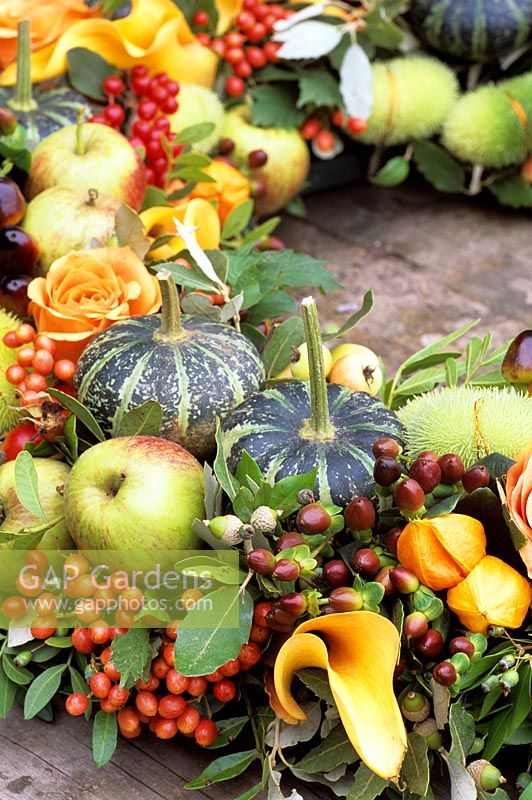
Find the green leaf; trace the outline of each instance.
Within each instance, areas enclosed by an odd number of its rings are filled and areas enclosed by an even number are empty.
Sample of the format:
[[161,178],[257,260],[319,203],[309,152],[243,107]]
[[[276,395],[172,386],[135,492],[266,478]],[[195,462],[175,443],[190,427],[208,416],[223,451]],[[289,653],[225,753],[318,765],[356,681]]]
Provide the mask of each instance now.
[[84,694],[88,696],[91,692],[90,688],[88,684],[80,673],[73,667],[69,665],[69,672],[71,681],[72,689],[74,693],[80,693]]
[[449,724],[452,742],[449,757],[465,765],[467,757],[472,746],[476,736],[475,727],[475,722],[471,714],[470,715],[458,701],[451,705],[449,716]]
[[476,800],[477,796],[477,791],[473,779],[462,764],[456,761],[443,751],[441,754],[448,767],[451,787],[450,800]]
[[291,129],[299,127],[306,117],[305,111],[296,108],[297,94],[295,87],[275,84],[266,84],[255,87],[251,92],[252,102],[252,124],[261,127],[273,127]]
[[519,672],[520,679],[518,685],[513,688],[509,695],[510,707],[507,711],[503,711],[493,718],[490,724],[488,736],[483,754],[484,758],[491,760],[499,751],[506,741],[520,726],[529,716],[532,708],[531,686],[532,682],[532,671],[529,664],[524,663]]
[[453,387],[457,385],[459,374],[459,368],[457,363],[454,358],[448,358],[445,363],[445,370],[446,382],[448,387]]
[[66,664],[61,664],[50,667],[41,673],[40,673],[30,685],[25,697],[24,706],[24,719],[31,719],[37,715],[55,695],[59,689],[61,682],[61,677],[67,666]]
[[38,477],[32,457],[27,451],[23,450],[16,457],[14,470],[15,474],[15,489],[17,497],[21,504],[34,516],[46,522],[47,518],[42,508],[39,497]]
[[413,155],[417,168],[432,185],[441,192],[458,193],[463,190],[465,181],[465,172],[460,163],[441,147],[433,142],[423,141],[415,144]]
[[73,88],[90,99],[100,101],[106,101],[106,96],[102,89],[102,83],[105,78],[116,73],[116,67],[91,50],[81,47],[75,47],[67,51],[68,77],[69,81]]
[[308,753],[296,764],[296,768],[310,773],[319,772],[327,772],[335,768],[341,764],[353,762],[357,757],[356,753],[342,725],[338,725],[314,748]]
[[17,685],[8,679],[0,661],[0,719],[4,719],[8,716],[14,701],[17,689]]
[[303,489],[313,489],[316,481],[317,467],[310,471],[310,472],[298,475],[288,476],[276,482],[272,488],[269,499],[269,504],[271,508],[282,510],[284,515],[292,511],[297,502],[298,493]]
[[233,513],[241,519],[245,523],[249,522],[251,516],[256,507],[255,498],[252,491],[246,486],[241,486],[232,502]]
[[372,311],[373,303],[373,294],[372,290],[368,290],[365,294],[360,309],[352,314],[343,324],[337,332],[329,334],[324,334],[322,337],[324,341],[340,338],[347,334],[349,332]]
[[[380,4],[366,17],[366,25],[364,32],[375,47],[382,48],[394,51],[397,50],[404,38],[404,31],[397,25],[392,22],[387,15],[387,9]],[[406,2],[402,5],[406,7]]]
[[385,187],[396,187],[406,180],[410,171],[410,162],[401,156],[396,156],[389,160],[370,180],[372,184]]
[[72,646],[72,641],[71,636],[53,636],[46,639],[46,644],[52,647],[59,649],[70,649]]
[[246,485],[248,477],[252,479],[256,484],[260,484],[263,479],[262,473],[256,462],[249,454],[246,450],[244,450],[235,473],[235,477],[241,485]]
[[488,188],[501,204],[515,208],[532,207],[532,185],[524,180],[520,175],[513,175],[508,177],[502,178],[490,184]]
[[258,752],[254,749],[246,751],[223,756],[211,762],[201,774],[196,778],[186,783],[184,788],[191,789],[200,789],[211,784],[223,781],[229,780],[243,773],[258,756]]
[[117,715],[114,713],[109,713],[99,710],[94,719],[92,733],[92,751],[95,764],[99,767],[103,766],[109,762],[116,749],[117,743]]
[[248,199],[233,208],[224,223],[221,235],[223,240],[229,239],[239,234],[246,229],[250,221],[253,211],[254,203],[252,199]]
[[124,634],[115,638],[112,645],[113,662],[121,675],[120,685],[130,689],[137,680],[145,677],[148,671],[151,658],[151,650],[149,642],[149,633],[148,629],[132,628]]
[[25,685],[31,682],[34,677],[33,673],[26,668],[17,666],[9,655],[3,654],[2,659],[2,666],[7,677],[12,681],[18,685]]
[[337,81],[331,73],[321,69],[307,69],[301,72],[298,83],[299,85],[299,94],[296,105],[298,109],[302,109],[309,105],[317,107],[323,107],[336,108],[342,106],[342,98]]
[[46,391],[53,397],[60,402],[63,407],[71,412],[95,437],[99,441],[105,441],[105,436],[99,424],[89,410],[81,403],[73,397],[55,388],[50,388]]
[[[13,141],[12,136],[0,136],[0,156],[12,162],[14,166],[27,173],[31,165],[31,152],[25,147],[25,142],[17,144]],[[23,130],[21,126],[17,126],[17,130]]]
[[426,358],[437,353],[450,344],[458,339],[479,323],[478,319],[467,323],[439,340],[423,348],[406,359],[401,366],[401,371],[406,371],[408,367],[411,371],[415,367],[417,368],[420,362]]
[[[240,593],[236,586],[225,586],[205,595],[205,607],[198,606],[191,609],[179,627],[179,635],[175,649],[175,669],[188,676],[198,676],[211,673],[229,660],[236,658],[241,647],[248,639],[253,613],[253,600],[249,592]],[[237,610],[240,624],[233,627],[229,627],[229,621]]]
[[230,501],[234,499],[239,488],[239,482],[233,476],[229,470],[227,464],[223,451],[222,442],[221,429],[219,421],[217,421],[216,436],[217,451],[213,466],[214,472],[222,488],[230,498]]
[[163,414],[161,405],[155,401],[149,400],[142,404],[132,409],[125,414],[120,421],[115,434],[116,437],[141,435],[158,436],[161,428]]
[[362,763],[357,770],[352,788],[348,792],[346,800],[375,800],[383,791],[390,782],[381,778],[371,771],[366,765]]
[[278,226],[281,220],[281,217],[273,217],[254,227],[254,228],[246,234],[243,240],[243,245],[254,243],[270,235]]
[[194,144],[199,142],[211,135],[215,128],[214,123],[208,122],[200,123],[188,127],[181,130],[178,134],[175,141],[181,144]]
[[233,800],[252,800],[262,791],[264,787],[264,783],[261,781],[260,783],[256,784],[243,792],[243,793],[239,795]]
[[408,747],[402,767],[401,772],[401,778],[406,784],[410,793],[425,797],[430,781],[430,766],[428,758],[428,751],[427,744],[424,738],[415,732],[413,732],[408,735]]
[[423,517],[434,517],[451,513],[457,506],[463,496],[460,492],[456,492],[437,502],[428,508]]
[[211,292],[217,291],[217,287],[202,273],[195,267],[188,268],[181,264],[169,262],[160,263],[155,266],[156,270],[167,269],[172,275],[177,285],[188,288]]
[[302,320],[298,317],[294,317],[286,320],[276,327],[264,347],[262,355],[267,378],[273,378],[289,364],[295,348],[299,347],[304,341],[304,332]]
[[299,670],[297,674],[301,681],[319,698],[326,701],[328,705],[335,705],[328,678],[326,671],[319,669],[309,668],[307,669]]
[[[155,206],[171,207],[172,205],[164,191],[152,185],[149,185],[144,196],[143,202],[141,210],[142,211]],[[150,245],[150,251],[152,248]]]
[[233,718],[217,721],[218,734],[217,738],[212,744],[208,746],[208,749],[217,749],[228,745],[233,742],[249,721],[247,716]]

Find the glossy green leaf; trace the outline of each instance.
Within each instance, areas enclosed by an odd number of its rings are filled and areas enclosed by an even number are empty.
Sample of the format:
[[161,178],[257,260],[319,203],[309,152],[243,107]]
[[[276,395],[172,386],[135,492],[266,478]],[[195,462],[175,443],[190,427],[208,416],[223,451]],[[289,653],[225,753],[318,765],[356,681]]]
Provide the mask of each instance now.
[[222,231],[222,239],[229,239],[243,232],[250,222],[253,211],[254,204],[252,199],[248,199],[233,208],[225,220]]
[[328,772],[341,764],[350,763],[357,759],[357,755],[342,725],[338,725],[314,748],[295,764],[296,768],[311,773],[317,772],[319,773]]
[[462,192],[465,182],[465,171],[461,164],[456,160],[443,148],[433,142],[425,141],[414,144],[413,158],[418,169],[433,186],[441,192],[458,193]]
[[304,342],[304,333],[302,320],[298,317],[294,317],[286,320],[276,327],[265,345],[262,355],[267,378],[273,378],[289,364],[295,348],[299,347]]
[[30,719],[36,716],[55,695],[59,689],[61,682],[62,675],[66,668],[67,664],[60,664],[48,668],[37,676],[33,682],[29,687],[25,698],[24,707],[24,719]]
[[401,156],[397,156],[390,159],[374,176],[370,178],[370,182],[377,186],[388,187],[396,187],[406,180],[410,171],[410,162]]
[[98,441],[104,441],[105,436],[99,424],[89,410],[75,398],[55,388],[50,388],[46,391],[53,397],[60,402],[62,406],[76,416],[79,421],[95,436]]
[[17,685],[8,679],[0,661],[0,719],[4,719],[8,716],[14,701],[17,689]]
[[178,134],[175,141],[181,144],[194,144],[202,140],[211,135],[215,128],[214,123],[208,122],[203,122],[188,127],[181,130]]
[[243,752],[226,755],[212,761],[202,773],[196,778],[186,783],[184,788],[191,789],[200,789],[211,784],[232,779],[243,773],[258,756],[258,752],[254,749]]
[[335,705],[327,674],[325,670],[313,668],[309,668],[298,671],[297,675],[306,686],[318,697],[326,701],[328,705]]
[[383,791],[389,783],[389,782],[381,778],[371,771],[366,765],[362,763],[357,770],[354,782],[352,787],[348,793],[346,800],[375,800]]
[[69,81],[73,88],[92,100],[105,101],[106,96],[102,89],[102,84],[105,78],[116,74],[116,67],[111,64],[101,57],[98,53],[83,47],[76,47],[68,50],[67,54],[68,74]]
[[19,501],[30,513],[41,520],[46,521],[47,519],[40,502],[39,495],[38,477],[32,457],[27,451],[23,450],[18,455],[15,461],[15,490]]
[[410,793],[425,797],[430,781],[430,764],[429,764],[427,743],[423,737],[413,731],[408,736],[408,747],[402,767],[401,772],[401,778],[406,784]]
[[2,657],[2,666],[7,677],[12,681],[18,685],[25,685],[31,682],[34,677],[33,673],[29,670],[23,667],[16,665],[9,655],[4,654]]
[[227,746],[229,744],[237,737],[249,721],[249,717],[245,716],[217,721],[218,735],[217,739],[207,748],[210,749],[216,749]]
[[322,338],[324,341],[341,338],[349,332],[372,311],[373,304],[373,292],[369,289],[364,296],[361,308],[350,316],[335,333],[327,334],[323,334]]
[[158,436],[160,433],[163,415],[162,408],[160,404],[152,400],[148,400],[143,404],[132,409],[125,414],[121,419],[118,425],[115,435],[116,437],[125,436],[135,436],[139,435]]
[[99,710],[94,719],[92,733],[92,746],[93,756],[96,766],[101,767],[109,762],[116,749],[118,728],[117,723],[117,715],[114,713],[109,713]]
[[149,633],[148,629],[132,628],[124,634],[115,638],[113,642],[113,662],[121,675],[120,685],[129,689],[137,680],[146,677],[149,667],[151,652],[149,641]]

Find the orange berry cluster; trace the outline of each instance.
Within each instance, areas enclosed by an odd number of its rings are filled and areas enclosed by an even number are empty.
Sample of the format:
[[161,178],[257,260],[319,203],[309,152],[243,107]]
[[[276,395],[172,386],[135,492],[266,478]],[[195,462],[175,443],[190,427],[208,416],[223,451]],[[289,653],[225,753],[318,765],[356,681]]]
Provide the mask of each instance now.
[[56,344],[52,339],[44,334],[38,334],[33,326],[27,323],[22,323],[15,329],[5,334],[2,340],[5,346],[14,349],[18,349],[16,356],[16,363],[11,364],[5,371],[6,380],[19,389],[19,406],[30,406],[39,405],[43,398],[41,393],[45,392],[49,385],[49,381],[54,378],[63,382],[71,381],[74,375],[76,366],[71,360],[65,359],[55,360]]
[[[303,137],[308,141],[314,141],[319,149],[325,152],[332,150],[335,144],[335,136],[328,128],[324,128],[321,121],[316,117],[309,117],[303,124],[300,129]],[[331,120],[334,125],[344,130],[347,129],[351,134],[356,135],[362,134],[366,131],[368,126],[366,120],[360,117],[351,116],[347,117],[341,109],[336,109],[333,114]]]

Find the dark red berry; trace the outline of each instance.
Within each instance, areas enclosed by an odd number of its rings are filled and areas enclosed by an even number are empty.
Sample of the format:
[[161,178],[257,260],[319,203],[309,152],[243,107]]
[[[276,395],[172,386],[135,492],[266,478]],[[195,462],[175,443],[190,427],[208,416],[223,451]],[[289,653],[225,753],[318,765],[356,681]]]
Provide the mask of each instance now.
[[267,618],[268,627],[272,630],[279,633],[287,633],[292,630],[296,619],[293,615],[276,605],[268,614],[266,620]]
[[253,623],[262,628],[267,628],[268,626],[266,620],[268,613],[273,609],[274,605],[272,602],[265,601],[257,604],[254,609],[253,618]]
[[394,459],[400,454],[401,448],[399,444],[395,439],[388,437],[383,437],[374,442],[372,446],[372,451],[375,457],[375,458],[384,457]]
[[444,642],[441,634],[436,629],[429,629],[426,633],[417,639],[414,644],[414,648],[419,655],[424,658],[431,659],[438,658],[443,649]]
[[438,460],[438,464],[441,470],[441,482],[447,484],[452,485],[461,479],[464,472],[464,466],[462,460],[458,454],[449,453],[441,456]]
[[304,544],[304,540],[300,533],[296,532],[289,532],[282,535],[276,543],[275,548],[277,552],[290,548]]
[[381,568],[377,574],[375,575],[374,580],[379,583],[384,587],[385,592],[385,596],[390,596],[396,594],[396,590],[391,581],[390,576],[391,567],[387,566]]
[[438,455],[435,451],[431,450],[427,450],[419,453],[417,457],[418,458],[426,460],[434,461],[438,461]]
[[483,488],[489,486],[490,478],[488,470],[484,465],[478,465],[472,467],[465,472],[462,477],[462,484],[466,492],[470,493],[479,488]]
[[406,594],[410,594],[416,591],[419,587],[419,580],[412,571],[400,566],[392,568],[389,574],[391,582],[400,593]]
[[272,575],[275,579],[283,581],[294,581],[299,577],[300,571],[299,565],[291,559],[284,558],[277,561],[273,570]]
[[352,579],[351,572],[343,560],[336,559],[326,563],[323,568],[323,574],[329,586],[336,588],[350,583]]
[[302,616],[306,612],[308,604],[306,597],[300,593],[291,593],[281,598],[278,602],[280,608],[289,613],[295,618]]
[[414,611],[408,614],[404,620],[403,629],[404,633],[408,639],[417,639],[425,634],[428,630],[428,621],[426,615],[419,611]]
[[387,457],[378,457],[375,463],[373,471],[373,475],[375,480],[380,486],[389,487],[398,480],[401,475],[401,465],[394,459]]
[[219,153],[222,155],[229,155],[234,149],[235,145],[234,141],[228,138],[225,138],[220,141],[219,146]]
[[255,168],[259,168],[263,166],[267,163],[268,159],[267,153],[263,150],[258,149],[250,152],[248,156],[248,162],[250,167]]
[[299,509],[296,519],[296,525],[301,532],[308,535],[320,534],[325,532],[331,524],[331,516],[321,504],[317,503],[311,503]]
[[422,488],[418,482],[411,478],[407,478],[396,486],[394,493],[395,502],[399,509],[403,511],[412,512],[418,511],[423,505],[425,500],[425,494]]
[[376,517],[373,503],[366,497],[356,497],[351,500],[346,507],[344,516],[346,525],[351,531],[363,531],[370,530],[375,523]]
[[39,248],[37,243],[33,237],[19,226],[15,225],[8,225],[0,228],[0,274],[13,276],[22,273],[26,274],[31,273],[39,258]]
[[105,94],[110,95],[114,97],[119,96],[125,91],[125,87],[123,81],[117,76],[109,76],[104,79],[102,84],[102,88]]
[[263,575],[271,575],[276,565],[275,558],[271,551],[264,549],[254,549],[246,556],[246,560],[251,570]]
[[154,118],[154,117],[157,112],[157,104],[152,100],[145,99],[147,100],[143,100],[138,104],[137,113],[140,118],[148,121]]
[[409,470],[409,476],[418,482],[426,494],[430,493],[441,482],[441,469],[437,462],[419,458],[411,463]]
[[464,636],[460,636],[452,639],[449,644],[449,652],[453,655],[456,653],[463,653],[471,659],[475,653],[475,648],[473,642]]
[[393,555],[397,555],[397,543],[400,536],[402,532],[402,529],[398,527],[394,527],[387,532],[386,537],[386,545],[389,553]]
[[114,127],[119,127],[123,122],[125,118],[125,113],[123,108],[120,105],[112,103],[105,107],[103,111],[104,116],[107,122]]
[[370,548],[362,548],[355,552],[351,560],[351,565],[355,571],[365,577],[373,577],[378,573],[381,567],[379,559],[375,551]]
[[451,686],[457,680],[457,673],[453,664],[448,661],[443,661],[437,664],[436,664],[432,671],[433,677],[436,682],[444,686]]
[[132,88],[134,92],[138,97],[147,95],[151,85],[151,80],[149,75],[141,75],[133,77],[131,84]]
[[329,594],[329,604],[335,611],[340,612],[356,611],[361,609],[363,604],[363,599],[359,592],[357,592],[353,587],[337,587]]

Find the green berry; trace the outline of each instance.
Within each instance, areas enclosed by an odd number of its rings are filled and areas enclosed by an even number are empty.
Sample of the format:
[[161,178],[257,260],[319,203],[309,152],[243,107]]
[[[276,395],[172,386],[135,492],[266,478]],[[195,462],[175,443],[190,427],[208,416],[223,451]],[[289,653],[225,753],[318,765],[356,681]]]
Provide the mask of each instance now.
[[28,650],[29,651],[22,651],[17,654],[14,659],[15,664],[20,667],[24,667],[28,665],[32,660],[33,656],[32,652]]

